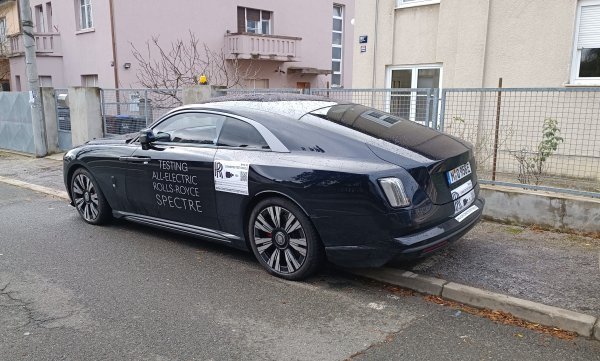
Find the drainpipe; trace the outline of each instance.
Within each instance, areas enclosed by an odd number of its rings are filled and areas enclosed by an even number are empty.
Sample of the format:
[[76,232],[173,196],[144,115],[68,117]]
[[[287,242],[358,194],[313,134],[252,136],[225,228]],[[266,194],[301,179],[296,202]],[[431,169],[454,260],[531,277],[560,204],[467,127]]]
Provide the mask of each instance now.
[[373,62],[372,81],[372,86],[373,90],[375,88],[376,66],[376,54],[377,50],[378,30],[379,0],[376,0],[375,5],[375,27],[374,32],[375,32],[374,36],[373,55]]
[[111,31],[112,48],[113,56],[113,64],[114,78],[115,88],[119,88],[118,66],[117,62],[117,58],[116,35],[115,26],[114,7],[113,0],[109,0]]

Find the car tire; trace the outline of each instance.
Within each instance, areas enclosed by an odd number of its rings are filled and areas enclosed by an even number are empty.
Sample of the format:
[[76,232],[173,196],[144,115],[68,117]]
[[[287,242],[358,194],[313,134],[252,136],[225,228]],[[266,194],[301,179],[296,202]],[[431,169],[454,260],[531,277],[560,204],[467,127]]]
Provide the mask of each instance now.
[[71,180],[71,194],[73,203],[83,220],[90,224],[99,225],[107,222],[111,217],[111,209],[102,192],[98,184],[87,169],[79,168],[73,174]]
[[248,225],[248,237],[253,252],[257,259],[268,272],[276,276],[290,280],[302,280],[317,272],[324,262],[325,256],[324,248],[312,223],[302,210],[296,204],[289,200],[281,198],[269,198],[261,201],[255,206],[250,215]]

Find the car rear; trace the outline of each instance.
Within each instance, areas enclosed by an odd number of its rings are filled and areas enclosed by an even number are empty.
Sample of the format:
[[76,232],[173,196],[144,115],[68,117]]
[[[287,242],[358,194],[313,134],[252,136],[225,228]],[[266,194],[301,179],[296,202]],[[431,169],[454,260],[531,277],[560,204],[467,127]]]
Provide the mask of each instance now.
[[382,221],[370,233],[386,242],[375,242],[369,241],[362,245],[341,246],[328,249],[328,255],[334,263],[350,263],[363,266],[379,266],[393,258],[399,257],[406,258],[422,257],[439,249],[462,236],[478,222],[482,213],[484,202],[479,196],[479,187],[476,174],[476,165],[471,146],[466,142],[438,131],[375,109],[355,104],[340,104],[311,112],[313,118],[304,120],[318,123],[315,117],[344,127],[343,132],[355,131],[355,136],[361,139],[378,158],[398,166],[397,174],[390,173],[376,174],[373,181],[385,202],[388,209],[381,214]]

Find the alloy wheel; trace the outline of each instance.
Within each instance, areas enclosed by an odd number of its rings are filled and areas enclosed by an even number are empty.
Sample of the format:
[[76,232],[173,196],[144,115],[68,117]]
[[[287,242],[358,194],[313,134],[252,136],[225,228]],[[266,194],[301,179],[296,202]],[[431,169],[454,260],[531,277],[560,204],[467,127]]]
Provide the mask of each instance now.
[[87,175],[80,173],[74,178],[72,186],[72,194],[74,203],[80,213],[85,220],[89,222],[93,222],[98,218],[99,212],[99,201],[97,192],[91,179]]
[[305,232],[298,218],[288,209],[275,205],[271,205],[260,211],[255,220],[253,228],[254,232],[253,237],[254,242],[259,255],[270,269],[280,274],[290,274],[295,272],[300,269],[306,260],[308,249],[308,245]]

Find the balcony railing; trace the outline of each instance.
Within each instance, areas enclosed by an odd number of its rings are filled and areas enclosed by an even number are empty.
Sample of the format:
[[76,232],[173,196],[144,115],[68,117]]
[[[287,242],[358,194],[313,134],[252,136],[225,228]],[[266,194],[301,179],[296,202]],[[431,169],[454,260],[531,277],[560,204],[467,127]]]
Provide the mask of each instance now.
[[285,62],[293,62],[300,61],[300,44],[302,39],[297,37],[293,37],[270,35],[266,35],[247,33],[232,33],[225,36],[227,55],[227,59],[244,59],[271,60]]
[[[39,55],[50,55],[61,56],[61,51],[60,34],[54,33],[34,33],[36,48],[36,53]],[[15,34],[7,36],[9,43],[9,56],[18,56],[24,54],[23,34]]]

